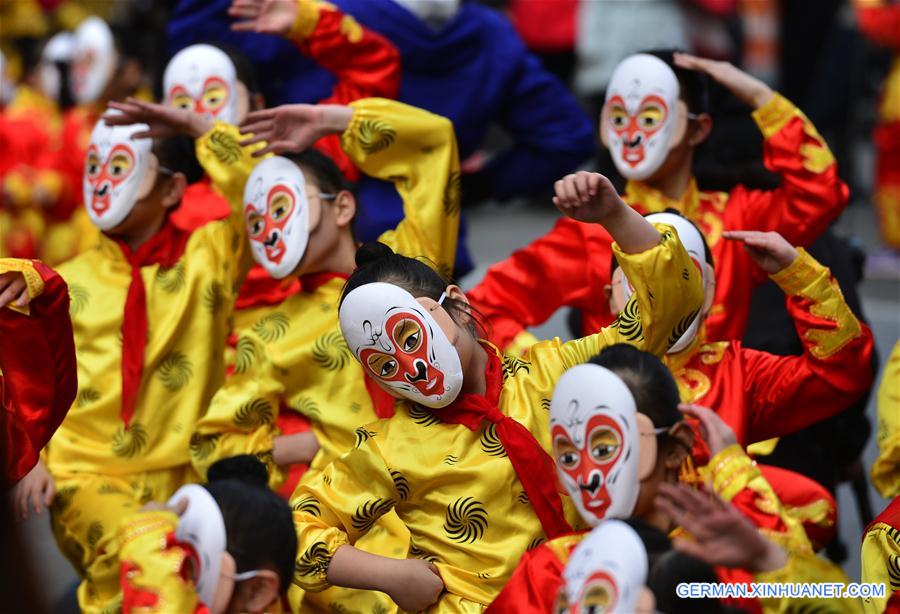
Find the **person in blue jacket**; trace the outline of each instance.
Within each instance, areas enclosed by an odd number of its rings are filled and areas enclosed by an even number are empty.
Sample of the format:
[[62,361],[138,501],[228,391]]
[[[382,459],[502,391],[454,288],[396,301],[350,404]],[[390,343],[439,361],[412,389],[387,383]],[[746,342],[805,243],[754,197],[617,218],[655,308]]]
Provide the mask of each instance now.
[[[481,148],[490,126],[496,124],[510,135],[512,144],[492,157],[477,171],[462,177],[463,200],[469,202],[490,198],[503,201],[522,196],[532,196],[550,188],[554,180],[568,173],[595,153],[595,138],[592,123],[563,84],[547,71],[528,50],[508,19],[496,11],[473,2],[454,0],[331,0],[345,12],[392,41],[402,54],[403,72],[398,100],[452,119],[463,161]],[[239,47],[257,66],[269,104],[315,102],[329,95],[333,82],[329,74],[304,58],[299,58],[290,42],[265,35],[230,32],[231,18],[226,14],[231,0],[180,0],[168,25],[168,45],[171,53],[200,40],[218,40]],[[375,240],[382,232],[395,226],[402,217],[402,204],[392,184],[363,177],[359,185],[360,201],[367,204],[358,214],[356,231],[361,241]],[[462,239],[456,265],[456,276],[464,275],[473,266]]]

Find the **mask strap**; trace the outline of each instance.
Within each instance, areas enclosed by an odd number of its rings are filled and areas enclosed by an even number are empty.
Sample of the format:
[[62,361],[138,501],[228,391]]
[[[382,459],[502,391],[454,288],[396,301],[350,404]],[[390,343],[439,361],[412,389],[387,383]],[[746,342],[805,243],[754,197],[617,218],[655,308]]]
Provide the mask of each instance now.
[[443,303],[446,298],[448,298],[446,292],[442,292],[437,302],[437,304],[442,306]]
[[699,116],[701,115],[690,112],[686,112],[686,117],[690,120],[697,120],[701,117]]
[[253,570],[235,574],[230,578],[236,582],[238,582],[250,579],[259,576],[261,572],[258,570]]

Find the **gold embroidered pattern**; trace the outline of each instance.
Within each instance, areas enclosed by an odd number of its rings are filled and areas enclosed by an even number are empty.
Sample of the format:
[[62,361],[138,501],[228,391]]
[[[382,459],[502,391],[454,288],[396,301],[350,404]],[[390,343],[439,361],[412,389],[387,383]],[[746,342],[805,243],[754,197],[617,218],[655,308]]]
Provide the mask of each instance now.
[[379,120],[363,120],[360,124],[358,130],[358,139],[362,150],[368,154],[374,154],[386,149],[391,146],[396,136],[395,130],[383,121]]
[[706,395],[710,389],[711,383],[708,377],[702,372],[696,369],[688,368],[682,368],[674,374],[682,399],[686,402],[694,402],[700,399]]

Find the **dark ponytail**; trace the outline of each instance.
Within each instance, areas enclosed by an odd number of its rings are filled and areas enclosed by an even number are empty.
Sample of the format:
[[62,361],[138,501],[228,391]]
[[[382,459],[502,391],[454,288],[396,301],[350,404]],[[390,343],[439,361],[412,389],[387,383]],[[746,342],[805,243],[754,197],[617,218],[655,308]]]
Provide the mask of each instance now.
[[216,501],[222,513],[227,533],[227,551],[234,557],[237,573],[263,568],[267,566],[274,567],[280,578],[279,593],[284,594],[291,583],[297,548],[297,542],[291,510],[288,504],[267,487],[268,477],[266,467],[255,457],[248,454],[219,460],[208,469],[208,483],[204,485]]
[[[422,258],[412,258],[395,253],[390,247],[378,242],[369,242],[358,248],[355,259],[357,268],[345,284],[340,301],[341,305],[349,293],[359,287],[370,283],[381,282],[392,284],[405,290],[417,298],[426,297],[438,301],[448,286],[454,283],[449,278],[444,276]],[[481,314],[472,306],[460,301],[445,297],[442,305],[458,325],[468,321],[473,335],[487,337]]]

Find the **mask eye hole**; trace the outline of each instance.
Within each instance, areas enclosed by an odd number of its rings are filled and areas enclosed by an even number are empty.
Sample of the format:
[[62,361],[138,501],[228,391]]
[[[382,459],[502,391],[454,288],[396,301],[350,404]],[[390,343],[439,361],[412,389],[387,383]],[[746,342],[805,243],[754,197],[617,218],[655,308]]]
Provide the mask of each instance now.
[[400,321],[394,326],[393,337],[397,345],[406,353],[414,353],[421,347],[422,341],[422,330],[418,322],[408,318]]
[[262,234],[265,228],[265,220],[263,216],[255,212],[248,213],[246,222],[248,233],[251,238],[257,238]]
[[581,603],[580,611],[584,614],[602,614],[608,611],[612,604],[612,593],[611,589],[606,582],[598,582],[591,585],[587,588]]
[[662,108],[656,105],[649,105],[642,108],[638,116],[638,122],[640,127],[645,130],[650,130],[658,128],[662,123],[665,117],[665,113]]
[[117,153],[112,156],[109,165],[110,175],[114,178],[123,178],[130,173],[132,166],[132,161],[131,157],[124,153]]
[[579,464],[580,456],[579,452],[575,445],[567,438],[563,436],[557,436],[554,442],[554,448],[557,461],[562,468],[572,470]]
[[367,365],[372,372],[377,376],[383,379],[388,379],[394,376],[398,370],[398,364],[395,359],[388,355],[377,353],[368,357],[367,361]]
[[591,456],[596,462],[608,462],[616,456],[621,446],[621,442],[618,433],[612,429],[608,427],[601,426],[591,432],[589,439],[589,448]]
[[273,197],[269,203],[269,215],[274,222],[280,222],[286,219],[291,213],[293,209],[293,200],[289,194],[282,192],[280,192]]
[[205,109],[212,111],[217,111],[223,106],[227,99],[227,92],[224,86],[218,83],[216,83],[207,87],[203,94],[203,101]]
[[628,113],[621,105],[614,105],[610,108],[609,117],[609,121],[614,129],[622,129],[626,127],[628,123]]
[[101,162],[98,155],[94,152],[90,152],[87,157],[86,165],[86,169],[87,173],[90,177],[96,177],[100,173],[101,167]]

